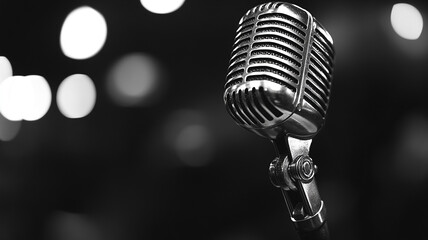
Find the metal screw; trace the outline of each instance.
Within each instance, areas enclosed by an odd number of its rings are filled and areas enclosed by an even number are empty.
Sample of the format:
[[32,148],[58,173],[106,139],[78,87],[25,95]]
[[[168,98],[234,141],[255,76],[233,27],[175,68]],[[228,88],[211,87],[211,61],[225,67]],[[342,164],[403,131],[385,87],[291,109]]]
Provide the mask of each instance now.
[[316,169],[316,168],[313,163],[311,158],[308,156],[302,156],[304,155],[297,157],[295,161],[289,166],[288,170],[290,175],[293,179],[302,181],[303,182],[310,182],[314,176]]

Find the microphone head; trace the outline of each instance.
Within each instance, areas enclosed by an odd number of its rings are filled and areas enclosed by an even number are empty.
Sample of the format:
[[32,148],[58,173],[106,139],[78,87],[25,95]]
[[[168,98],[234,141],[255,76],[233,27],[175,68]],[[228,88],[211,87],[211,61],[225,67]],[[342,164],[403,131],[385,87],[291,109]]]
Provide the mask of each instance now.
[[225,84],[224,100],[227,110],[237,124],[264,137],[272,139],[285,135],[301,139],[309,139],[316,135],[323,125],[329,103],[334,57],[333,39],[322,25],[307,11],[295,5],[281,2],[270,2],[252,8],[241,18],[234,43]]

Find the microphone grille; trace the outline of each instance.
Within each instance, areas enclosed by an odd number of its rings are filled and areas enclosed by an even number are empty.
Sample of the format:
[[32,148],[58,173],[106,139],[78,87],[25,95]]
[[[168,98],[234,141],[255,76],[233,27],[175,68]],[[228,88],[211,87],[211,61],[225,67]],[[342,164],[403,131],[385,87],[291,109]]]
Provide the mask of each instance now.
[[[274,127],[288,119],[296,110],[300,112],[295,121],[306,126],[304,132],[310,131],[309,135],[316,133],[323,123],[329,103],[334,54],[334,50],[331,37],[318,21],[307,11],[297,6],[282,2],[271,2],[251,8],[240,20],[233,46],[226,79],[224,99],[228,111],[238,124],[249,129],[264,129]],[[262,130],[262,136],[267,132]],[[282,131],[284,127],[277,131]]]
[[304,100],[320,113],[319,114],[324,117],[328,108],[330,96],[333,70],[334,50],[330,36],[316,19],[315,22],[316,26],[310,53],[309,64],[309,69],[306,78],[306,85],[304,91]]
[[299,19],[275,10],[285,3],[275,2],[260,5],[251,9],[241,18],[233,46],[227,77],[226,88],[232,85],[246,81],[259,80],[269,80],[285,86],[296,91],[300,75],[307,31],[307,26],[306,19]]

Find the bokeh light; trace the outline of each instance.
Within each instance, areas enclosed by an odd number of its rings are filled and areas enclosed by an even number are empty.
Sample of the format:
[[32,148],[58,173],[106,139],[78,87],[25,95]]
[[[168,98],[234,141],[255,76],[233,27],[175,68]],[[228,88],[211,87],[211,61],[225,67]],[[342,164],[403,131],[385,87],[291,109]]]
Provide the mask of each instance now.
[[158,99],[161,94],[161,87],[163,79],[161,75],[161,70],[159,64],[151,57],[145,54],[139,53],[132,53],[125,56],[116,61],[107,76],[107,90],[110,96],[115,103],[121,106],[130,106],[147,105]]
[[4,79],[0,85],[0,111],[3,116],[9,120],[14,121],[18,121],[22,120],[25,114],[24,112],[26,108],[26,102],[28,102],[29,94],[30,94],[28,86],[25,85],[25,81],[23,76],[14,76]]
[[397,142],[395,147],[390,148],[395,150],[393,156],[396,177],[407,183],[418,184],[424,183],[428,178],[428,117],[416,113],[405,117],[404,121],[399,124],[397,137],[395,138]]
[[[21,127],[21,121],[11,121],[7,119],[1,114],[0,115],[0,140],[3,141],[10,141],[14,139],[17,135],[18,134]],[[13,73],[11,64],[7,58],[3,56],[0,56],[0,84],[7,78],[11,77]]]
[[51,90],[48,83],[45,78],[37,75],[31,75],[26,77],[26,84],[30,85],[31,91],[31,95],[32,99],[30,101],[27,106],[28,106],[26,110],[26,114],[23,119],[29,121],[33,121],[37,120],[41,118],[46,114],[49,109],[51,104],[52,96]]
[[185,1],[186,0],[140,0],[141,4],[145,8],[149,11],[158,14],[167,14],[173,12],[177,10],[182,6]]
[[107,37],[107,25],[105,19],[99,12],[92,8],[87,6],[83,6],[74,10],[68,15],[63,24],[60,35],[60,43],[62,51],[68,57],[74,59],[86,59],[91,57],[98,53],[103,47]]
[[18,134],[21,127],[21,121],[11,121],[7,119],[1,114],[0,115],[0,140],[3,141],[10,141],[14,139],[17,135]]
[[58,107],[61,113],[65,116],[69,118],[81,118],[87,116],[93,109],[95,105],[96,99],[96,89],[94,84],[91,78],[86,75],[82,74],[75,74],[68,77],[62,81],[58,89],[56,98]]
[[11,76],[2,81],[0,85],[0,111],[4,117],[12,121],[26,120],[31,121],[37,120],[44,116],[50,107],[51,101],[51,91],[47,82],[43,77],[35,75],[31,75],[29,76]]
[[13,75],[12,67],[11,64],[7,58],[3,56],[0,56],[0,83],[5,79]]
[[175,140],[175,149],[179,158],[189,166],[202,166],[207,164],[211,157],[212,152],[211,141],[211,136],[209,131],[207,127],[203,125],[193,124],[195,125],[190,124],[180,129]]
[[196,167],[205,166],[209,164],[213,158],[214,152],[214,142],[213,135],[202,113],[194,110],[180,110],[175,112],[169,117],[168,121],[165,125],[164,134],[166,142],[173,150],[180,161],[184,164],[191,167]]
[[397,3],[392,7],[391,16],[391,23],[394,30],[400,37],[410,40],[414,40],[418,39],[422,32],[423,28],[423,19],[421,14],[417,8],[409,4],[403,3]]
[[46,231],[47,240],[99,240],[106,239],[102,235],[100,230],[96,222],[89,216],[83,214],[73,213],[59,211],[53,213],[49,218],[47,222],[45,227]]
[[[0,58],[0,86],[1,88],[1,83],[6,79],[12,76],[13,74],[12,67],[9,61],[6,57],[2,56]],[[1,105],[2,105],[0,101],[0,114],[1,112]],[[3,97],[5,97],[4,95]]]

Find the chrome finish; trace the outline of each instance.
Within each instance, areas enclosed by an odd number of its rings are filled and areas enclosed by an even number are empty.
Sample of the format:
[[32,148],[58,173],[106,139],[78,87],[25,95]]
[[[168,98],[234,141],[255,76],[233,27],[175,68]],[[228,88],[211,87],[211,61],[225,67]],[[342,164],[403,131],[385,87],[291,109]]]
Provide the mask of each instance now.
[[287,156],[286,156],[282,158],[278,157],[274,159],[271,163],[269,167],[269,173],[270,179],[272,183],[275,187],[282,188],[286,190],[297,190],[297,188],[294,183],[294,181],[290,176],[288,172],[290,162]]
[[271,2],[256,7],[250,10],[241,18],[233,47],[225,86],[224,99],[228,112],[239,125],[262,136],[272,139],[285,132],[291,136],[307,139],[311,138],[322,128],[329,102],[333,64],[334,52],[332,38],[316,19],[307,11],[292,4],[280,2]]
[[292,179],[300,181],[304,183],[308,183],[309,182],[313,179],[315,172],[316,167],[313,163],[312,159],[308,156],[306,156],[300,155],[293,163],[288,167],[288,171],[292,178]]
[[309,149],[313,138],[324,125],[327,108],[329,104],[334,56],[333,40],[327,31],[309,12],[295,5],[282,2],[271,2],[251,8],[240,20],[230,60],[223,99],[227,110],[238,125],[261,136],[268,138],[273,142],[277,156],[270,165],[269,174],[272,184],[281,189],[291,218],[298,230],[310,232],[321,228],[326,220],[326,210],[317,188],[314,176],[317,169],[309,155]]
[[[299,230],[310,231],[315,230],[323,224],[326,218],[326,211],[317,188],[314,176],[316,169],[308,155],[312,140],[302,140],[290,137],[283,137],[278,139],[273,140],[276,152],[278,157],[273,160],[269,168],[269,175],[272,182],[275,186],[280,188],[284,197],[291,219]],[[309,164],[310,168],[306,168],[304,164]]]
[[299,231],[309,232],[319,228],[326,222],[326,209],[323,201],[321,201],[321,206],[318,212],[311,216],[307,216],[302,219],[299,220],[292,217],[293,218],[291,218],[295,226],[295,228],[301,230]]

